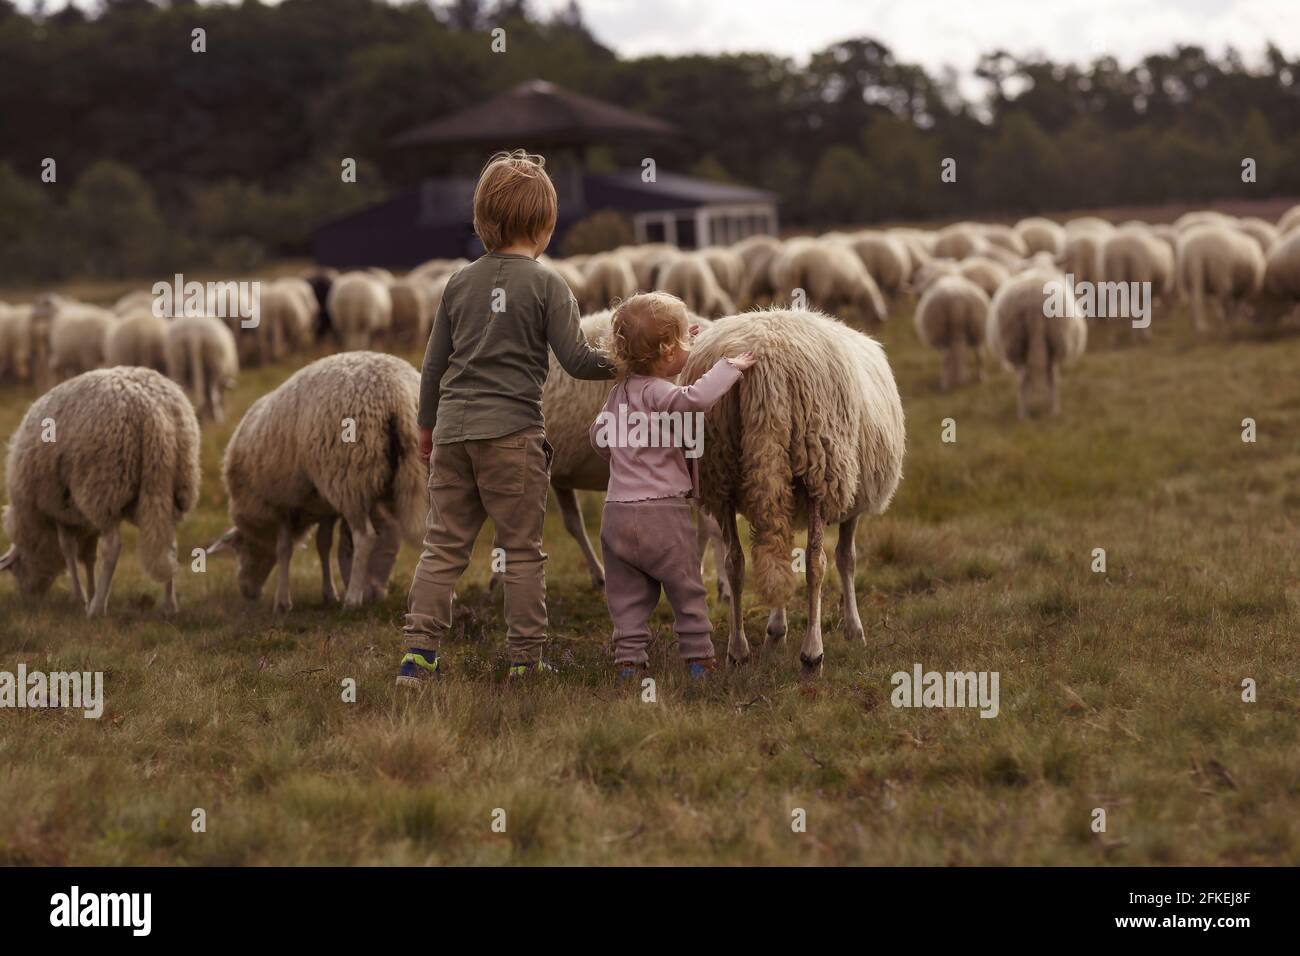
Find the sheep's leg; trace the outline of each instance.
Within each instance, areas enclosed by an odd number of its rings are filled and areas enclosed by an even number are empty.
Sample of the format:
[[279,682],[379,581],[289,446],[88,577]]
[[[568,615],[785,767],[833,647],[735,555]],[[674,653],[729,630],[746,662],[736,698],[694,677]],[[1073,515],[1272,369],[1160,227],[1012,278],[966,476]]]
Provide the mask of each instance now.
[[724,511],[720,524],[722,535],[727,547],[726,568],[730,586],[728,659],[731,664],[743,664],[749,660],[750,649],[744,633],[742,606],[745,566],[745,558],[737,527],[735,509],[729,506]]
[[331,517],[320,521],[317,528],[316,541],[316,547],[321,568],[322,580],[322,600],[327,606],[337,602],[337,594],[334,585],[331,562],[335,518]]
[[215,423],[219,425],[224,422],[224,406],[222,386],[217,382],[214,381],[209,388],[209,402],[212,418]]
[[366,568],[367,576],[365,601],[381,601],[387,594],[389,579],[399,551],[401,539],[400,527],[396,518],[386,507],[381,505],[376,507],[372,520],[374,521],[377,537]]
[[358,607],[364,602],[369,573],[370,560],[379,536],[368,515],[357,521],[348,520],[352,533],[354,551],[353,556],[353,572],[350,577],[344,599],[344,606],[349,607]]
[[849,641],[865,642],[865,634],[856,600],[855,576],[856,568],[856,558],[855,535],[858,516],[854,515],[840,523],[836,551],[836,565],[842,588],[844,636]]
[[697,527],[700,540],[701,564],[701,575],[703,576],[704,553],[706,545],[705,538],[712,549],[714,558],[718,598],[722,602],[730,599],[730,588],[725,571],[726,549],[721,530],[713,517],[697,507],[698,521]]
[[1058,416],[1060,412],[1059,377],[1059,368],[1057,363],[1053,362],[1048,364],[1048,384],[1051,404],[1050,408],[1052,416]]
[[164,598],[161,610],[165,616],[173,615],[179,611],[179,605],[175,588],[175,578],[173,577],[164,582]]
[[553,485],[552,488],[561,512],[564,527],[577,544],[587,565],[593,587],[599,589],[604,588],[605,580],[603,568],[588,536],[577,499],[575,490],[568,488],[560,488]]
[[353,562],[353,541],[350,527],[344,519],[340,525],[340,529],[338,553],[338,563],[343,587],[345,591],[350,581]]
[[945,350],[941,374],[940,386],[942,391],[949,391],[961,384],[961,347],[959,343],[954,343]]
[[70,578],[70,589],[73,599],[84,609],[87,604],[86,595],[82,588],[77,564],[78,554],[78,541],[74,534],[60,524],[57,528],[57,534],[59,546],[64,556]]
[[979,343],[971,343],[972,360],[975,381],[981,383],[984,381],[984,371],[981,353],[981,347]]
[[1018,397],[1018,418],[1022,419],[1027,419],[1029,406],[1028,395],[1030,388],[1030,379],[1027,367],[1020,370],[1020,377]]
[[787,633],[788,627],[786,607],[782,606],[771,610],[766,628],[765,647],[773,647],[783,644]]
[[87,617],[94,617],[105,613],[110,589],[121,547],[120,526],[114,525],[103,537],[102,543],[103,555],[103,569],[96,588],[94,596],[87,610]]
[[78,549],[81,563],[85,571],[86,582],[85,589],[87,595],[93,594],[96,588],[96,563],[99,537],[95,534],[88,534],[79,541]]
[[292,609],[290,582],[290,565],[294,548],[293,534],[288,524],[281,524],[278,531],[276,551],[277,561],[277,588],[273,608],[276,613],[287,612]]
[[808,623],[800,656],[803,677],[811,677],[820,673],[824,653],[821,630],[821,588],[825,565],[825,557],[822,550],[824,531],[824,521],[819,500],[810,498],[808,504],[808,539],[806,577],[808,590]]

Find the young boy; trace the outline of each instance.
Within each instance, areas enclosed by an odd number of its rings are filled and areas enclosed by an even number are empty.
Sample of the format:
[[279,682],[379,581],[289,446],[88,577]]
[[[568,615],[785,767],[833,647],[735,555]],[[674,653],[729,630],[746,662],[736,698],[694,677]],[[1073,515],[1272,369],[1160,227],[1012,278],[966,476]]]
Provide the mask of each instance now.
[[430,508],[423,550],[410,590],[404,628],[407,650],[399,666],[398,684],[418,684],[442,672],[438,642],[450,626],[454,586],[469,562],[476,538],[487,516],[494,520],[497,546],[504,550],[505,617],[512,678],[546,666],[541,659],[547,624],[542,540],[551,450],[545,439],[541,399],[550,348],[568,374],[580,379],[612,379],[615,369],[581,334],[577,302],[559,275],[535,261],[548,245],[557,220],[558,199],[541,157],[518,150],[495,155],[483,169],[474,195],[474,226],[488,252],[450,278],[435,319],[424,360],[418,420],[423,454],[430,455]]

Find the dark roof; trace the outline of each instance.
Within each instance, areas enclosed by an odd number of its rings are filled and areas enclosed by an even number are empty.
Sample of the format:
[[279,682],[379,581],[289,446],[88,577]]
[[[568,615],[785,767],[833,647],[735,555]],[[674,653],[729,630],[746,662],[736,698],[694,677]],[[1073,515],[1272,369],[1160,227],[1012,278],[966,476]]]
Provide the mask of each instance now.
[[639,170],[612,174],[589,174],[588,179],[626,191],[639,193],[687,206],[738,203],[775,203],[778,196],[772,192],[741,185],[696,178],[675,173],[658,171],[654,182],[643,182]]
[[484,102],[412,129],[393,140],[395,145],[451,144],[499,146],[526,144],[535,145],[578,145],[674,135],[679,131],[671,124],[612,104],[570,92],[543,80],[531,80]]

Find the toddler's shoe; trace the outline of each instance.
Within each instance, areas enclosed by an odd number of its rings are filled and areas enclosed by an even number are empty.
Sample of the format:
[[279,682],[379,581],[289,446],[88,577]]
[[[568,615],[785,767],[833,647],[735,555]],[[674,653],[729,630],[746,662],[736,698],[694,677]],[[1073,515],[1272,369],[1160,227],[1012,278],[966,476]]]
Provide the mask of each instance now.
[[417,687],[436,677],[443,676],[444,672],[438,652],[416,648],[409,648],[399,664],[399,671],[396,681],[397,685]]
[[615,663],[615,672],[616,680],[621,684],[633,681],[645,674],[648,670],[648,664],[639,664],[631,662]]
[[716,668],[716,658],[700,658],[686,661],[688,673],[693,680],[704,681],[708,679]]

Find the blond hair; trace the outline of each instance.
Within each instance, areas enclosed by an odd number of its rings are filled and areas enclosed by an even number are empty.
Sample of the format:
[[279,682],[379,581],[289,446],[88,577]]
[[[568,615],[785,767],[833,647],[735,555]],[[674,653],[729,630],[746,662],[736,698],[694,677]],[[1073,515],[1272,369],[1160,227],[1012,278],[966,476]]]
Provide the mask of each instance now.
[[634,374],[651,375],[656,363],[671,354],[675,346],[689,350],[689,314],[682,299],[664,292],[650,292],[633,295],[619,305],[614,312],[606,350],[620,377]]
[[557,224],[558,204],[555,188],[544,168],[545,157],[518,150],[497,152],[486,164],[476,186],[473,203],[474,229],[488,251],[494,251],[516,242],[539,242]]

